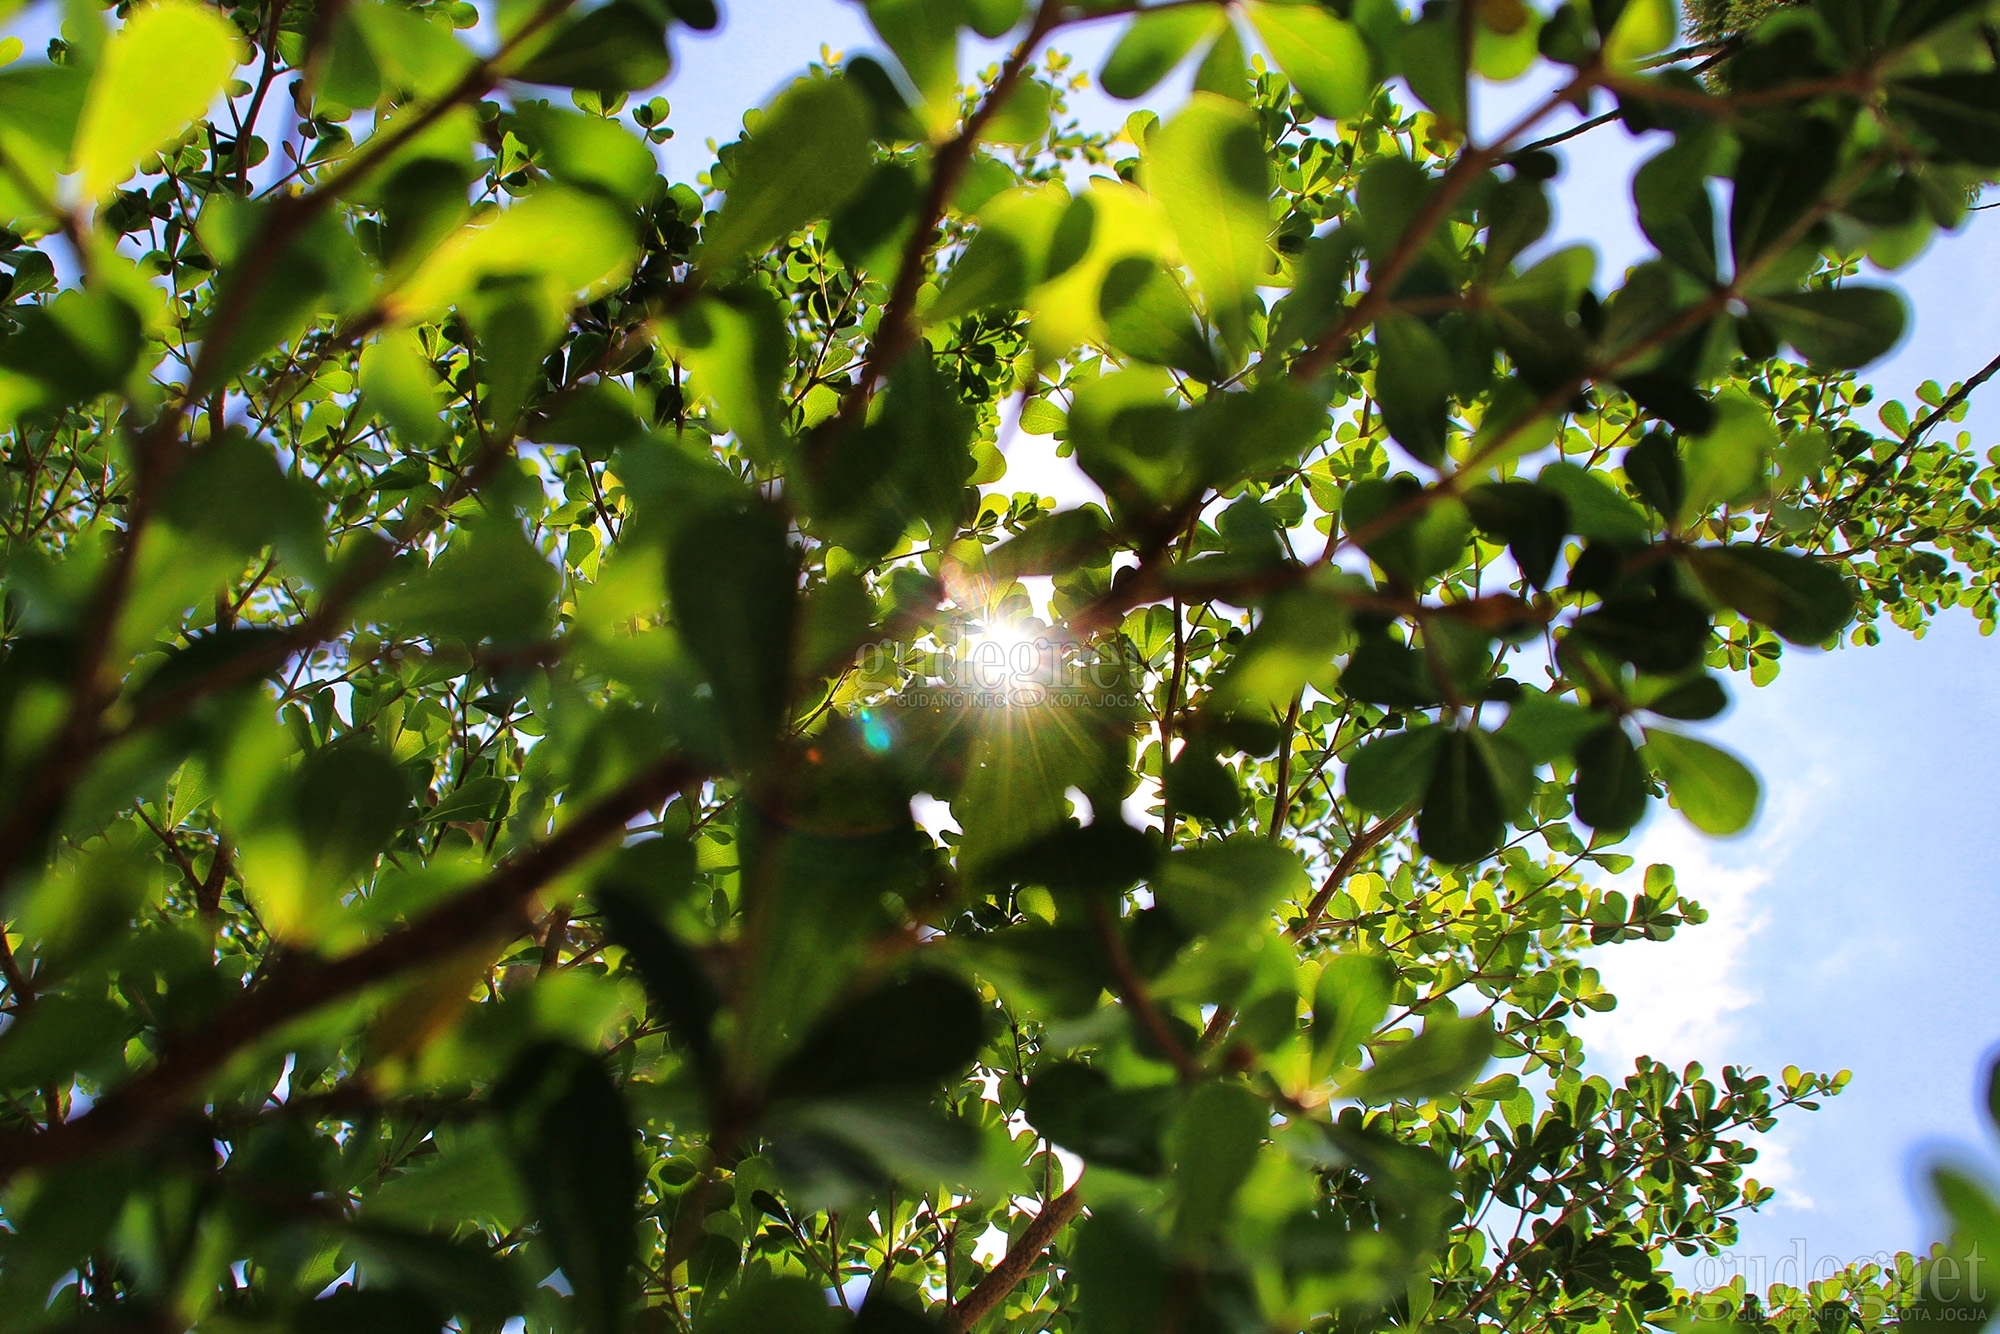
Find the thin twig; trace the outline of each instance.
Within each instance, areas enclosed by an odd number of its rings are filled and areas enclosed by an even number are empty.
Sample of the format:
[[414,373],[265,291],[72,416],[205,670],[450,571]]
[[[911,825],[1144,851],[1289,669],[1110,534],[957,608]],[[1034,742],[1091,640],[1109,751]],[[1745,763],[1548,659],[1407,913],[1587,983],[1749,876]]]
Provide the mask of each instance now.
[[1872,468],[1841,504],[1838,522],[1850,512],[1854,502],[1880,482],[1887,474],[1921,439],[1935,425],[1945,419],[1977,389],[2000,371],[2000,354],[1993,359],[1951,393],[1934,409],[1909,428],[1895,449]]
[[1151,998],[1126,949],[1116,918],[1108,905],[1100,901],[1091,905],[1092,920],[1113,975],[1118,997],[1173,1065],[1184,1084],[1194,1084],[1201,1079],[1203,1072],[1200,1065],[1181,1042]]

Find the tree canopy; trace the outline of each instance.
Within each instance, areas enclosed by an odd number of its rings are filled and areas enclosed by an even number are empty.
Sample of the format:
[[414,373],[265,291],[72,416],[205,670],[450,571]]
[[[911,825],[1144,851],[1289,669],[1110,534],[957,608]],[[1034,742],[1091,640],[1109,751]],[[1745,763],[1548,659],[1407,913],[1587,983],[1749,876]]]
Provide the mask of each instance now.
[[[1905,301],[1880,279],[1955,225],[2000,163],[2000,76],[1987,6],[1959,0],[1831,0],[1706,21],[1683,47],[1672,0],[1331,1],[869,0],[878,48],[802,72],[695,181],[660,175],[670,60],[701,61],[712,0],[69,3],[48,53],[0,68],[0,388],[6,531],[0,694],[0,1330],[543,1331],[1436,1331],[1621,1334],[1719,1316],[1797,1331],[1890,1323],[1924,1275],[1909,1259],[1756,1303],[1677,1289],[1669,1261],[1730,1245],[1739,1213],[1767,1199],[1746,1136],[1841,1090],[1846,1073],[1585,1069],[1575,1018],[1613,1006],[1586,951],[1663,940],[1704,920],[1673,874],[1618,850],[1649,812],[1727,836],[1755,819],[1760,780],[1702,727],[1793,648],[1867,643],[1955,606],[1996,625],[1995,467],[1950,427],[1992,367],[1876,409],[1857,373],[1903,336]],[[1588,235],[1552,236],[1549,184],[1578,115],[1668,135],[1623,189],[1655,256],[1603,274]],[[1102,500],[1067,509],[1006,477],[1059,455]],[[2000,1231],[1973,1182],[1945,1179],[1964,1245]],[[1114,135],[1072,113],[1085,78],[1138,108]],[[1104,68],[1086,75],[1058,51],[1080,24],[1117,26]],[[1515,80],[1553,91],[1489,132],[1477,100]],[[968,68],[968,35],[1005,42],[1002,62]]]

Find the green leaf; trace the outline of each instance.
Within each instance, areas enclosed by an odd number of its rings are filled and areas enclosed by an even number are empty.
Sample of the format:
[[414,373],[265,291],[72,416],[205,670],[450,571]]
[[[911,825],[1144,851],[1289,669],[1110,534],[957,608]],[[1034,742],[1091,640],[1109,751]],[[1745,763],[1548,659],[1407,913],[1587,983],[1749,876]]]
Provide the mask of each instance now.
[[1314,112],[1329,119],[1359,116],[1367,107],[1374,85],[1371,55],[1357,28],[1316,4],[1281,4],[1263,0],[1251,0],[1245,12],[1273,57]]
[[822,1018],[771,1076],[771,1094],[781,1098],[845,1098],[891,1092],[924,1092],[948,1079],[962,1076],[985,1041],[986,1007],[965,981],[935,970],[915,970],[843,1004]]
[[1067,191],[1058,185],[1016,187],[993,198],[979,212],[979,229],[946,276],[941,294],[925,313],[926,322],[938,323],[995,306],[1018,307],[1027,297],[1031,287],[1041,282],[1047,268],[1051,244],[1072,202]]
[[1269,601],[1257,626],[1228,663],[1215,688],[1224,699],[1238,705],[1262,705],[1278,711],[1284,710],[1301,689],[1316,678],[1324,679],[1336,654],[1351,640],[1347,603],[1339,596],[1340,586],[1329,580],[1329,586],[1294,589]]
[[1988,167],[2000,166],[2000,72],[1988,71],[1975,73],[1957,72],[1900,79],[1889,84],[1887,105],[1893,115],[1913,120],[1951,159]]
[[1171,1326],[1175,1313],[1185,1311],[1184,1299],[1176,1290],[1176,1271],[1150,1224],[1128,1208],[1116,1206],[1093,1212],[1078,1228],[1071,1257],[1078,1290],[1076,1299],[1079,1334],[1154,1334]]
[[1243,792],[1233,771],[1222,763],[1213,752],[1201,746],[1188,745],[1167,764],[1163,786],[1164,800],[1178,813],[1212,825],[1223,825],[1235,821],[1243,812],[1245,801]]
[[374,860],[409,817],[411,799],[400,767],[365,735],[353,733],[309,754],[292,777],[290,823],[309,859],[308,880],[321,892],[346,884]]
[[1633,176],[1632,192],[1641,229],[1662,255],[1702,280],[1712,281],[1718,274],[1715,208],[1708,191],[1708,168],[1716,155],[1713,135],[1683,135],[1670,147],[1648,160]]
[[1436,182],[1417,163],[1399,155],[1385,154],[1371,158],[1362,169],[1356,191],[1359,229],[1365,239],[1370,258],[1384,260],[1403,239],[1425,206]]
[[1439,746],[1417,821],[1418,839],[1426,854],[1453,865],[1479,861],[1499,847],[1510,814],[1517,809],[1529,776],[1527,761],[1508,742],[1476,729],[1469,731],[1449,730]]
[[1024,79],[1018,84],[981,130],[981,142],[1020,147],[1036,143],[1049,133],[1055,94],[1048,84],[1036,79]]
[[376,1334],[426,1334],[442,1325],[446,1315],[426,1292],[402,1285],[387,1285],[363,1289],[348,1287],[303,1305],[293,1325],[296,1334],[341,1334],[354,1329],[367,1329]]
[[774,459],[784,439],[783,412],[780,398],[789,345],[782,314],[768,292],[755,286],[720,294],[705,294],[664,325],[663,338],[692,373],[691,388],[713,402],[718,422],[734,433],[754,459]]
[[[1110,540],[1106,515],[1094,505],[1078,509],[1058,511],[1024,528],[1018,536],[988,551],[985,567],[990,577],[1004,582],[1025,576],[1065,574],[1079,566],[1092,563],[1108,550]],[[1028,408],[1048,407],[1047,400],[1034,400]],[[1022,414],[1025,429],[1029,412]]]
[[1241,36],[1235,24],[1227,22],[1218,29],[1215,38],[1196,66],[1193,84],[1194,91],[1219,97],[1248,107],[1251,95],[1244,49]]
[[710,681],[733,764],[752,764],[768,753],[786,716],[797,602],[798,560],[783,517],[767,502],[759,500],[733,507],[703,510],[679,525],[669,542],[668,583],[677,630]]
[[177,531],[199,537],[219,548],[247,558],[272,545],[292,569],[300,573],[315,572],[324,564],[323,499],[318,489],[304,479],[286,474],[269,446],[238,432],[229,432],[194,451],[174,479],[163,510]]
[[618,122],[551,107],[540,103],[531,103],[518,107],[513,118],[515,132],[536,155],[538,165],[554,179],[576,187],[600,191],[630,208],[642,206],[662,185],[654,158],[645,143]]
[[482,821],[493,818],[495,810],[509,790],[505,780],[489,775],[469,779],[441,797],[424,815],[425,821],[440,824],[456,821]]
[[135,1018],[101,993],[44,998],[0,1038],[0,1088],[38,1089],[65,1081],[78,1070],[117,1057],[127,1038],[136,1030]]
[[706,273],[718,272],[840,206],[866,179],[871,162],[870,136],[873,114],[864,97],[845,80],[836,78],[802,81],[777,99],[733,159],[728,192],[718,218],[707,229],[697,265]]
[[413,634],[470,644],[486,640],[517,644],[544,636],[553,624],[560,581],[558,572],[511,520],[496,517],[460,530],[428,570],[385,588],[371,602],[368,616]]
[[364,1198],[364,1216],[368,1221],[422,1227],[453,1228],[469,1220],[508,1232],[526,1221],[529,1205],[516,1175],[508,1161],[496,1127],[488,1122],[436,1137],[438,1152],[417,1159]]
[[1764,490],[1767,461],[1778,443],[1776,426],[1768,409],[1745,393],[1732,390],[1716,397],[1718,422],[1708,434],[1683,438],[1685,492],[1677,522],[1688,525],[1720,505],[1738,505],[1756,498]]
[[515,70],[516,77],[527,82],[588,90],[607,96],[651,87],[665,79],[672,66],[666,44],[665,21],[657,6],[638,0],[611,0],[607,4],[569,16],[548,41]]
[[1178,1198],[1175,1231],[1183,1244],[1197,1245],[1214,1239],[1224,1231],[1237,1195],[1257,1161],[1259,1148],[1271,1133],[1270,1103],[1246,1086],[1231,1082],[1206,1082],[1188,1098],[1169,1129],[1168,1140]]
[[1732,250],[1739,273],[1766,259],[1774,247],[1787,248],[1799,222],[1831,183],[1842,152],[1843,134],[1828,123],[1816,118],[1799,118],[1794,134],[1749,138],[1741,146],[1736,163],[1729,224]]
[[1656,695],[1634,690],[1633,697],[1637,705],[1662,716],[1684,721],[1701,721],[1716,717],[1728,706],[1728,696],[1720,683],[1712,676],[1702,673],[1679,682],[1669,683]]
[[834,1334],[843,1327],[840,1311],[828,1303],[825,1293],[816,1283],[795,1274],[755,1275],[706,1311],[696,1327],[700,1334],[773,1334],[777,1331],[797,1331],[801,1334]]
[[1404,30],[1396,54],[1404,77],[1415,96],[1448,127],[1463,126],[1466,118],[1466,55],[1462,25],[1439,12],[1417,20]]
[[[1414,477],[1402,475],[1389,478],[1367,478],[1350,485],[1342,502],[1341,524],[1381,568],[1413,589],[1455,565],[1463,554],[1473,526],[1465,504],[1449,493],[1432,499],[1420,508],[1415,508],[1424,488]],[[1408,517],[1385,527],[1391,514],[1410,513]]]
[[411,93],[418,99],[442,99],[475,62],[471,52],[457,40],[448,15],[434,10],[428,13],[385,0],[357,0],[347,10],[362,60],[372,69],[355,71],[358,86],[350,90],[358,99],[348,105],[366,105],[383,94]]
[[1671,0],[1627,0],[1617,20],[1605,37],[1602,52],[1604,63],[1613,70],[1628,71],[1646,57],[1668,49],[1673,43],[1678,32],[1678,6]]
[[131,174],[141,159],[167,145],[209,109],[241,57],[243,45],[235,30],[216,9],[184,0],[159,0],[133,9],[123,26],[105,43],[79,122],[73,157],[82,195],[98,200]]
[[1356,753],[1346,769],[1345,786],[1348,799],[1365,812],[1387,814],[1413,807],[1424,797],[1449,732],[1443,728],[1421,727],[1373,740]]
[[1384,955],[1344,952],[1327,958],[1315,986],[1310,1031],[1316,1077],[1352,1064],[1362,1045],[1386,1018],[1394,991],[1395,969]]
[[1276,380],[1248,390],[1211,393],[1185,417],[1188,441],[1202,476],[1212,488],[1225,489],[1242,479],[1295,466],[1308,448],[1327,437],[1329,424],[1323,398],[1288,381]]
[[1552,221],[1552,212],[1547,192],[1542,183],[1522,175],[1517,175],[1494,188],[1481,209],[1481,217],[1488,230],[1482,269],[1489,275],[1499,275],[1523,251],[1546,233]]
[[[238,264],[249,248],[257,246],[272,218],[272,204],[227,195],[211,199],[200,215],[200,240],[223,266],[222,302],[242,302],[240,313],[224,333],[210,329],[197,362],[201,373],[190,388],[200,394],[226,383],[275,346],[296,341],[316,314],[340,314],[371,295],[371,270],[348,229],[329,217],[310,223],[260,265]],[[425,163],[411,174],[437,173],[436,163]],[[458,220],[457,212],[444,220],[446,229]],[[385,232],[395,232],[393,216]],[[462,212],[462,197],[452,206]],[[435,237],[418,237],[428,245]]]
[[1568,504],[1557,490],[1532,483],[1512,481],[1477,486],[1465,492],[1464,499],[1468,512],[1481,531],[1503,538],[1522,573],[1534,587],[1546,587],[1569,525]]
[[1408,1042],[1377,1048],[1374,1064],[1340,1087],[1341,1096],[1375,1104],[1437,1097],[1456,1092],[1474,1081],[1493,1054],[1494,1032],[1491,1017],[1484,1013],[1467,1017],[1443,1009],[1428,1016],[1422,1032]]
[[1100,307],[1112,347],[1138,360],[1183,370],[1202,380],[1220,379],[1220,364],[1195,322],[1193,306],[1181,284],[1164,266],[1149,258],[1134,256],[1119,261],[1108,270],[1101,293]]
[[1621,463],[1628,479],[1654,511],[1665,516],[1675,516],[1681,512],[1686,492],[1685,472],[1674,438],[1664,430],[1655,430],[1626,452]]
[[958,120],[958,32],[967,16],[962,0],[865,0],[869,21],[897,59],[910,85],[918,94],[922,116],[933,139],[943,137]]
[[856,431],[831,426],[820,436],[821,466],[816,472],[808,507],[829,538],[868,561],[881,557],[919,522],[936,531],[948,530],[955,524],[976,464],[969,447],[977,421],[938,368],[927,344],[898,360],[872,420]]
[[1100,86],[1111,97],[1128,100],[1143,96],[1152,89],[1199,44],[1227,20],[1221,12],[1207,6],[1182,6],[1138,14],[1110,51],[1100,75]]
[[717,27],[721,18],[714,0],[666,0],[667,6],[679,21],[698,31],[711,31]]
[[1857,369],[1885,355],[1902,339],[1907,317],[1903,298],[1890,288],[1851,284],[1839,288],[1817,288],[1797,293],[1751,297],[1748,305],[1780,339],[1790,344],[1814,366],[1838,369]]
[[1657,675],[1674,675],[1697,665],[1706,649],[1712,633],[1708,615],[1700,605],[1678,594],[1670,593],[1651,597],[1623,596],[1611,598],[1573,623],[1573,634],[1585,642],[1637,667],[1640,671]]
[[1750,619],[1766,625],[1794,644],[1819,645],[1834,637],[1850,620],[1855,610],[1854,592],[1835,566],[1800,554],[1747,544],[1696,548],[1685,553],[1688,564],[1709,594]]
[[834,216],[828,238],[844,264],[856,272],[890,273],[899,262],[904,244],[923,196],[922,184],[908,164],[892,161],[877,165],[863,186]]
[[1245,306],[1267,269],[1271,175],[1256,117],[1248,108],[1220,97],[1197,93],[1181,113],[1156,131],[1149,142],[1144,177],[1148,189],[1160,203],[1180,240],[1181,249],[1213,316],[1226,330],[1241,330]]
[[61,221],[49,211],[57,197],[57,177],[71,170],[70,157],[92,72],[76,64],[54,65],[35,63],[0,70],[0,142],[13,166],[0,176],[0,219],[24,229],[55,229]]
[[1647,800],[1644,769],[1635,746],[1622,725],[1612,722],[1587,738],[1576,749],[1576,775],[1574,783],[1574,808],[1578,818],[1595,829],[1611,831],[1630,830],[1644,816]]
[[1392,436],[1417,459],[1436,468],[1445,459],[1450,375],[1449,359],[1442,344],[1428,326],[1412,316],[1392,315],[1377,321],[1375,335],[1378,356],[1375,380],[1376,393],[1384,421]]
[[1568,462],[1555,462],[1542,469],[1534,484],[1559,495],[1570,513],[1570,532],[1593,542],[1644,542],[1652,537],[1652,531],[1640,509],[1600,476]]
[[434,444],[443,436],[444,389],[414,332],[398,329],[386,332],[364,350],[359,363],[359,382],[366,406],[408,442],[422,447]]
[[494,1089],[493,1101],[502,1115],[518,1172],[550,1247],[574,1293],[579,1324],[585,1334],[616,1334],[627,1327],[633,1264],[637,1257],[638,1196],[641,1183],[636,1137],[621,1095],[598,1058],[563,1043],[545,1041],[526,1048]]
[[[493,1324],[506,1321],[525,1306],[527,1285],[513,1260],[495,1255],[481,1235],[453,1238],[363,1220],[339,1230],[343,1247],[354,1254],[368,1271],[386,1271],[398,1275],[398,1288],[429,1307],[431,1319],[425,1329],[437,1324],[437,1309],[459,1313],[474,1323]],[[386,1328],[379,1324],[363,1323],[370,1330]],[[355,1326],[339,1326],[341,1334]],[[504,1170],[504,1157],[496,1166]]]
[[140,316],[124,300],[104,291],[80,291],[71,289],[46,304],[27,308],[17,331],[0,343],[0,420],[9,421],[23,411],[67,406],[103,394],[124,384],[134,369],[144,342]]
[[1024,1110],[1029,1122],[1045,1137],[1090,1162],[1140,1176],[1158,1175],[1166,1165],[1161,1139],[1171,1107],[1172,1091],[1156,1087],[1116,1089],[1102,1071],[1070,1060],[1043,1064],[1030,1075]]
[[1539,765],[1573,754],[1580,743],[1603,726],[1603,713],[1526,686],[1509,704],[1507,719],[1498,734],[1513,745],[1533,764]]
[[506,298],[504,279],[517,278],[561,292],[565,298],[597,292],[620,280],[628,271],[636,253],[633,221],[627,209],[597,194],[552,185],[507,208],[483,216],[453,234],[428,255],[392,299],[406,319],[441,312],[446,306],[477,299],[482,292]]
[[1731,754],[1690,737],[1660,729],[1647,729],[1644,756],[1664,780],[1676,805],[1696,828],[1713,835],[1730,835],[1747,828],[1756,814],[1760,793],[1758,781],[1750,769]]
[[715,1075],[717,1055],[712,1026],[721,1006],[713,985],[698,960],[634,893],[614,887],[598,887],[593,896],[605,918],[608,937],[627,953],[643,980],[649,1000],[649,1016],[655,1024],[663,1024],[674,1041],[692,1056],[697,1070],[705,1079]]
[[1297,854],[1266,839],[1239,837],[1170,853],[1156,875],[1153,887],[1159,903],[1189,930],[1201,934],[1213,934],[1253,927],[1267,920],[1274,905],[1302,897],[1311,888]]

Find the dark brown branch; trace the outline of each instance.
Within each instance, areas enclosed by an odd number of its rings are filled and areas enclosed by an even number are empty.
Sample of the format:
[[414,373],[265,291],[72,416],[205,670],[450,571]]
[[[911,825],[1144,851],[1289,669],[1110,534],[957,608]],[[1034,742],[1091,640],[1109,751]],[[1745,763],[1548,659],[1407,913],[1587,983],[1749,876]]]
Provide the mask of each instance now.
[[676,757],[662,760],[596,802],[547,839],[465,891],[357,952],[331,961],[295,954],[198,1030],[172,1040],[156,1065],[102,1097],[87,1113],[41,1133],[0,1135],[0,1183],[28,1169],[52,1166],[138,1140],[175,1116],[183,1103],[236,1054],[323,1005],[357,995],[410,970],[476,947],[510,938],[531,928],[529,911],[535,891],[619,835],[632,817],[659,805],[699,773],[690,763]]
[[1565,130],[1528,144],[1518,151],[1522,153],[1546,150],[1577,137],[1589,131],[1617,120],[1622,115],[1622,108],[1614,109],[1583,121]]
[[1272,841],[1281,841],[1288,819],[1291,799],[1290,774],[1294,740],[1303,702],[1301,695],[1295,695],[1280,728],[1280,741],[1273,787],[1273,809],[1268,833]]
[[950,201],[976,149],[980,134],[1020,83],[1036,46],[1058,26],[1061,0],[1044,0],[1030,29],[1006,61],[996,79],[954,138],[936,152],[924,201],[898,265],[895,281],[856,381],[841,404],[838,429],[852,429],[882,379],[917,338],[914,308],[938,229]]
[[1288,933],[1293,939],[1302,939],[1316,929],[1327,905],[1363,858],[1416,814],[1413,810],[1406,810],[1386,817],[1354,838],[1343,852],[1308,905],[1304,917]]
[[1001,1303],[1024,1278],[1062,1229],[1074,1219],[1081,1207],[1080,1186],[1073,1185],[1061,1195],[1047,1203],[1019,1239],[963,1300],[952,1306],[944,1315],[940,1325],[947,1334],[964,1334]]
[[1383,313],[1402,278],[1419,257],[1433,235],[1480,177],[1511,154],[1510,144],[1555,111],[1587,93],[1603,77],[1595,67],[1586,67],[1484,148],[1467,148],[1436,182],[1425,205],[1389,255],[1379,264],[1370,264],[1369,289],[1329,333],[1293,361],[1292,374],[1306,380],[1321,373],[1344,353],[1351,340]]

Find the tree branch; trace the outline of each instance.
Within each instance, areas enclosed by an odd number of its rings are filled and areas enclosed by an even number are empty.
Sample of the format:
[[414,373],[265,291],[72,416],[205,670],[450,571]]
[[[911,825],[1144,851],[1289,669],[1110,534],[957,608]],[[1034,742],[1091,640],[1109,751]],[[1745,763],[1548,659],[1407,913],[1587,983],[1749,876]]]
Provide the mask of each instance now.
[[86,1114],[37,1134],[0,1135],[0,1184],[28,1169],[48,1167],[139,1140],[175,1116],[180,1106],[237,1053],[323,1005],[358,995],[409,970],[445,958],[494,937],[510,937],[530,928],[529,908],[535,891],[622,833],[631,817],[662,803],[700,771],[684,759],[669,757],[646,769],[586,809],[553,835],[475,885],[359,951],[331,961],[297,954],[195,1031],[175,1037],[153,1067],[103,1096]]
[[1019,1239],[963,1300],[949,1308],[940,1323],[946,1334],[964,1334],[1001,1303],[1024,1278],[1061,1230],[1073,1220],[1081,1209],[1080,1185],[1073,1185],[1061,1195],[1047,1203]]
[[1305,916],[1287,934],[1294,939],[1302,939],[1316,929],[1319,921],[1331,899],[1365,856],[1414,816],[1415,810],[1406,810],[1386,817],[1354,838],[1343,852],[1308,905]]
[[1003,66],[997,78],[955,136],[936,153],[924,201],[899,263],[895,281],[856,381],[843,400],[836,429],[852,429],[880,381],[915,341],[914,307],[939,224],[977,146],[980,134],[1019,84],[1036,46],[1060,24],[1061,0],[1044,0],[1029,30]]
[[1405,273],[1415,263],[1432,236],[1482,174],[1512,154],[1508,145],[1562,106],[1570,104],[1602,79],[1596,68],[1587,66],[1484,148],[1467,148],[1437,181],[1425,205],[1386,258],[1370,267],[1369,288],[1333,330],[1293,361],[1292,375],[1305,380],[1321,373],[1344,352],[1351,339],[1381,315]]
[[1882,481],[1889,471],[1918,444],[1924,435],[1970,397],[1973,392],[2000,371],[2000,354],[1993,359],[1951,393],[1933,410],[1913,425],[1890,454],[1875,465],[1840,504],[1838,516],[1831,521],[1836,524],[1845,519],[1852,509],[1854,502]]

